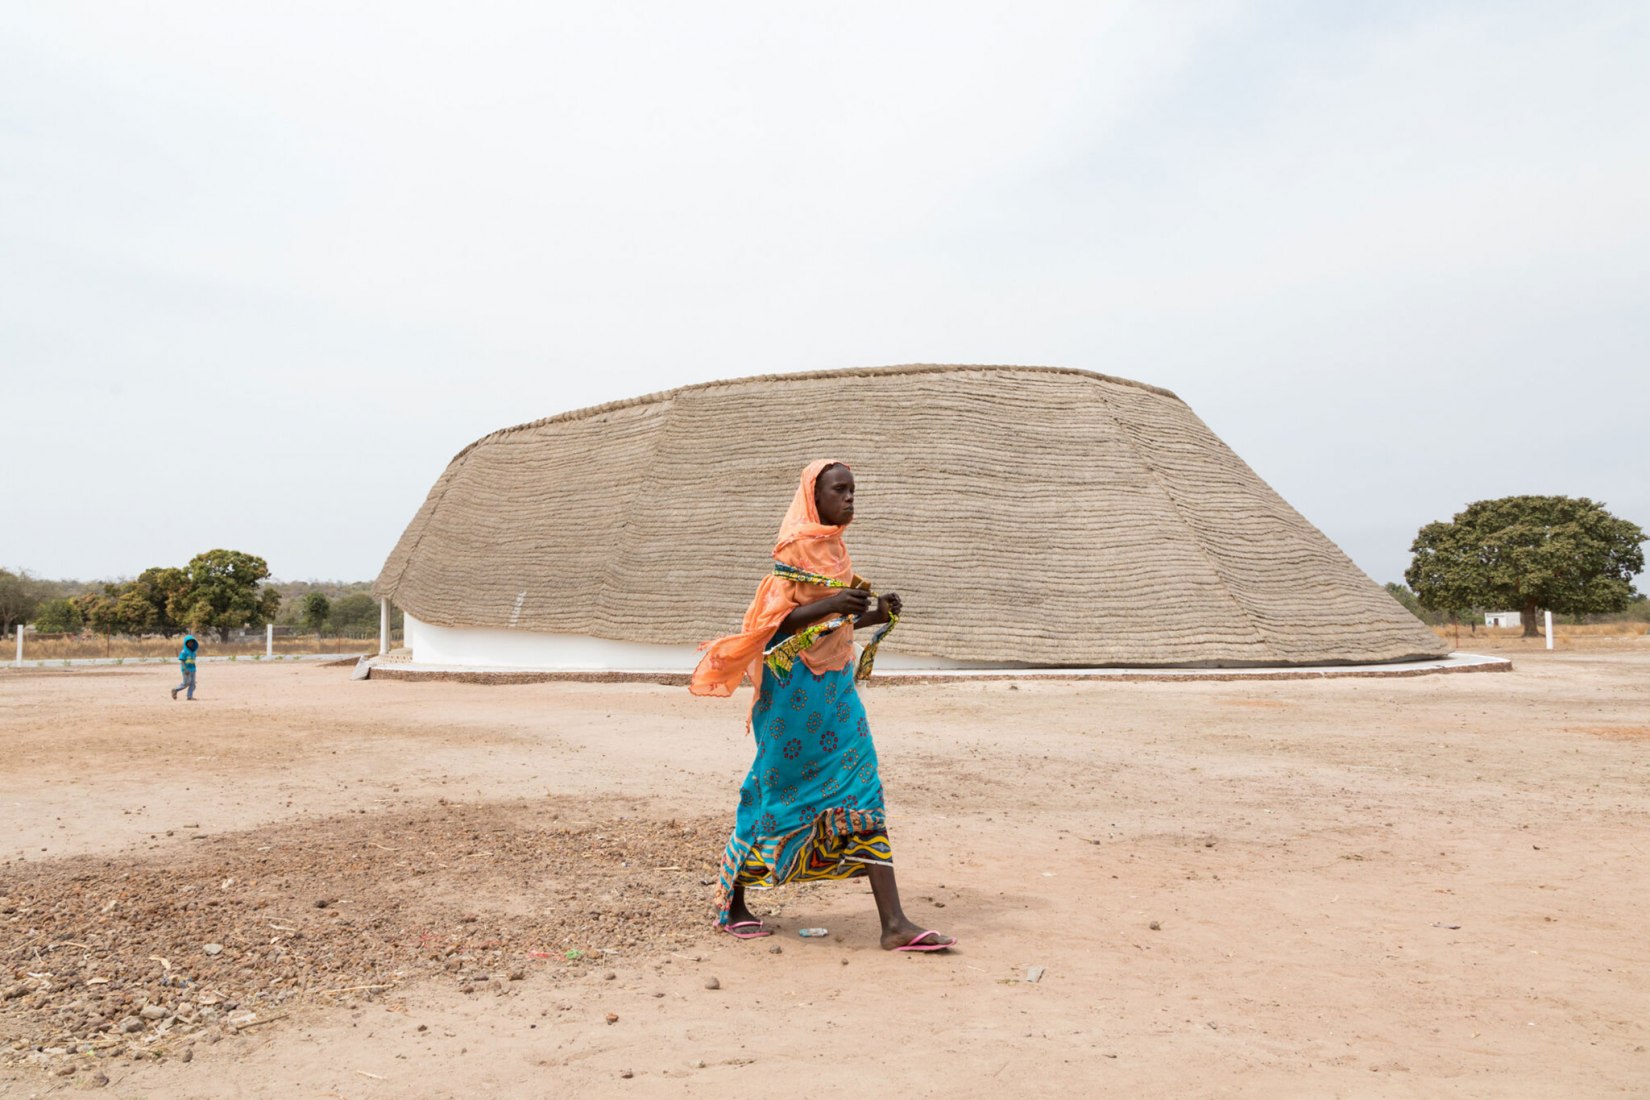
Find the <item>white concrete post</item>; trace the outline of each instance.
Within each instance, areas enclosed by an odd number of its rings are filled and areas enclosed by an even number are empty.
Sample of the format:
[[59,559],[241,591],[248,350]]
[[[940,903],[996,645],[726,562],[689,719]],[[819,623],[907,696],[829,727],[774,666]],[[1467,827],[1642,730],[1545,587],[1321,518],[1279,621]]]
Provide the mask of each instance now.
[[1546,648],[1551,651],[1554,647],[1552,612],[1549,610],[1544,612],[1545,620]]
[[21,623],[17,623],[16,640],[16,653],[15,664],[20,667],[23,661],[23,657],[25,624]]
[[273,655],[273,624],[269,622],[266,626],[266,657]]
[[386,655],[388,650],[389,632],[389,614],[387,598],[380,597],[380,640],[379,655]]

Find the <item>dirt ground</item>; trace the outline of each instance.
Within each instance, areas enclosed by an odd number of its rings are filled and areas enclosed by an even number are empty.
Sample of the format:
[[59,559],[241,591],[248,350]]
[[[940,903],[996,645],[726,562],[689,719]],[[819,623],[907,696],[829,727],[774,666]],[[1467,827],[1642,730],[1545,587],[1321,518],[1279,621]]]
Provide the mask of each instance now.
[[1582,1097],[1650,1094],[1650,649],[1588,652],[1518,651],[1514,673],[1371,680],[900,685],[867,690],[907,911],[962,941],[952,954],[896,955],[877,949],[874,910],[863,880],[755,896],[782,930],[774,939],[739,942],[710,930],[710,880],[751,749],[741,723],[748,696],[713,702],[652,685],[352,682],[345,667],[204,665],[196,703],[171,702],[169,667],[0,672],[0,1098],[86,1090],[123,1098],[854,1095]]

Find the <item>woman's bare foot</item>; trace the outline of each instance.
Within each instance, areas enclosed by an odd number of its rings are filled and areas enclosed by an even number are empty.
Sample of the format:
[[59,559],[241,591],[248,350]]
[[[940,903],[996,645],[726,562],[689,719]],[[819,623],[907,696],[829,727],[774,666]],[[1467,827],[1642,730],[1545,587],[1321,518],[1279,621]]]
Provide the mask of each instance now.
[[926,930],[908,920],[903,920],[898,928],[892,929],[884,928],[879,942],[884,950],[939,950],[952,945],[957,941],[952,937],[946,936],[934,931]]
[[880,942],[884,950],[940,950],[956,943],[953,938],[925,930],[919,925],[913,923],[903,914],[893,868],[890,864],[870,865],[868,873],[882,926]]
[[746,926],[740,930],[747,933],[755,932],[762,927],[763,921],[748,908],[745,897],[745,890],[743,886],[735,886],[731,894],[728,911],[728,918],[724,928],[729,929],[741,925]]

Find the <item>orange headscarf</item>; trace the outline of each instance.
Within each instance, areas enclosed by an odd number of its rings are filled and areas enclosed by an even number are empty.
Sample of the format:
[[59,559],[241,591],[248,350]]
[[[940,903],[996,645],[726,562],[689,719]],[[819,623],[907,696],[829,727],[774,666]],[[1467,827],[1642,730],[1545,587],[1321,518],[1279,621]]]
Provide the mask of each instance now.
[[[833,595],[833,588],[790,581],[770,573],[763,578],[744,617],[741,632],[705,644],[705,653],[691,678],[690,691],[696,695],[728,696],[748,677],[755,686],[761,683],[763,649],[778,627],[794,608]],[[800,484],[780,527],[772,557],[798,568],[850,584],[853,579],[852,564],[840,535],[845,527],[821,523],[815,500],[816,479],[828,466],[845,464],[832,460],[817,460],[803,469]],[[814,673],[841,670],[853,657],[853,625],[848,624],[824,635],[800,656]]]

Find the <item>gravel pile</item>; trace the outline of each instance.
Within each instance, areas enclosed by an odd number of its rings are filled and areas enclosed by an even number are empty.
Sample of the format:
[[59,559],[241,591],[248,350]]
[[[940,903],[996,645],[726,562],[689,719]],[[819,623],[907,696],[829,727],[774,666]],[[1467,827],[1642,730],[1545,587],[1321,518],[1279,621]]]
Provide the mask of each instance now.
[[611,803],[537,801],[530,804],[470,806],[445,803],[413,812],[346,815],[222,836],[197,834],[190,849],[143,857],[92,857],[0,864],[0,1063],[34,1062],[56,1072],[95,1074],[97,1057],[189,1056],[188,1046],[281,1018],[304,1004],[371,998],[419,976],[440,976],[468,991],[493,990],[547,968],[583,967],[614,953],[636,955],[680,948],[709,936],[713,879],[728,823],[719,819],[682,823],[625,816]]

